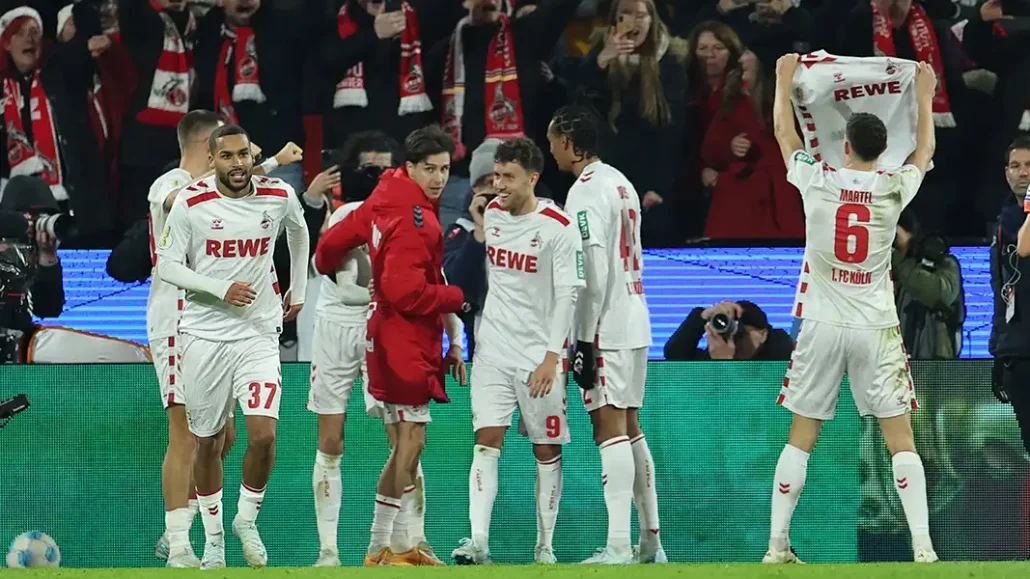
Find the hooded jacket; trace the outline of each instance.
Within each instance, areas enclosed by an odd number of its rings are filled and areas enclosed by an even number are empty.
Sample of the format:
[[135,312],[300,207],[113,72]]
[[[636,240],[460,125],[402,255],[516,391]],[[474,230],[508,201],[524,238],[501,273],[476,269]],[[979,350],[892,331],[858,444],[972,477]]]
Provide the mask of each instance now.
[[372,264],[373,292],[367,332],[368,340],[369,392],[378,400],[393,404],[420,405],[430,401],[449,402],[444,389],[444,367],[442,354],[443,314],[460,312],[465,298],[460,287],[447,285],[442,272],[443,250],[443,235],[434,204],[426,197],[420,186],[411,179],[404,168],[386,171],[368,200],[323,235],[315,254],[315,268],[323,275],[332,274],[351,251],[367,243]]

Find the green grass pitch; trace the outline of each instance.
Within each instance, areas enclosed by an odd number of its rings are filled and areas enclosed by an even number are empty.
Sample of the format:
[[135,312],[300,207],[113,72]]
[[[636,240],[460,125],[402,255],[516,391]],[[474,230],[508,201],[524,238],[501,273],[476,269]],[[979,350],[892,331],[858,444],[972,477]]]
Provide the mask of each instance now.
[[484,579],[626,579],[628,573],[649,579],[882,579],[892,578],[915,579],[1025,579],[1030,576],[1030,563],[999,563],[941,563],[928,565],[906,564],[870,564],[767,566],[756,564],[676,564],[626,567],[620,566],[605,567],[568,565],[546,566],[508,566],[428,568],[395,567],[375,568],[346,567],[330,569],[296,568],[270,568],[255,570],[244,568],[232,568],[213,571],[159,569],[94,569],[0,570],[0,579],[338,579],[345,576],[351,579]]

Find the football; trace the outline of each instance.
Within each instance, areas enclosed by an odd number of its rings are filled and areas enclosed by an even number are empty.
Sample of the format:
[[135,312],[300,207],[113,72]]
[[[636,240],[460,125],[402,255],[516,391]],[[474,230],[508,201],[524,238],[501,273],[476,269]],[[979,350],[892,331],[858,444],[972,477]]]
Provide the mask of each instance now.
[[19,535],[11,542],[6,561],[8,568],[40,568],[47,567],[54,568],[59,567],[61,558],[60,549],[54,540],[48,535],[39,531],[31,531]]

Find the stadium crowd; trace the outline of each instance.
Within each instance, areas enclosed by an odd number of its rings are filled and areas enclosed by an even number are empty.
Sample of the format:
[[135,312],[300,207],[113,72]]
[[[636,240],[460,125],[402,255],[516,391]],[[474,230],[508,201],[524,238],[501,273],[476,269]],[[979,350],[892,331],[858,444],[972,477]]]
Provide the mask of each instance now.
[[[64,247],[112,247],[125,231],[147,215],[147,188],[178,155],[175,126],[188,109],[206,108],[242,125],[269,157],[293,142],[305,149],[303,165],[282,163],[273,173],[302,192],[315,182],[305,204],[316,207],[352,175],[332,170],[349,135],[375,129],[400,142],[411,130],[436,121],[459,143],[456,164],[440,207],[445,228],[467,212],[473,152],[487,139],[527,135],[546,149],[545,125],[559,106],[573,101],[592,104],[610,121],[613,131],[605,158],[628,176],[642,196],[645,246],[680,246],[699,238],[801,239],[805,232],[798,192],[789,184],[771,132],[771,67],[781,53],[821,50],[848,56],[888,55],[931,62],[946,89],[949,110],[938,124],[936,163],[913,207],[925,229],[953,236],[985,236],[1007,196],[1001,168],[1006,149],[1020,130],[1030,130],[1030,4],[1016,0],[625,0],[308,0],[221,0],[217,3],[170,0],[85,0],[62,7],[60,0],[9,3],[0,10],[0,40],[7,56],[3,61],[6,158],[0,164],[0,176],[42,175],[62,205],[74,211],[80,230]],[[560,203],[570,184],[549,159],[542,183]]]

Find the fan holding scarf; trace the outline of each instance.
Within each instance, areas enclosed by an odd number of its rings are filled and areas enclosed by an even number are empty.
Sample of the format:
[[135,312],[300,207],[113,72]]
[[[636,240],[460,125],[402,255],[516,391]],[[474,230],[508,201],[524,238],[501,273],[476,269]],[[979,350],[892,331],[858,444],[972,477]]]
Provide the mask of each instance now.
[[92,83],[89,48],[99,43],[98,37],[87,39],[84,34],[56,46],[42,36],[42,18],[36,10],[27,6],[14,6],[0,14],[0,43],[3,49],[0,73],[3,85],[3,146],[7,153],[0,164],[0,173],[5,180],[15,176],[35,175],[44,180],[63,209],[72,211],[79,222],[81,233],[72,243],[80,243],[92,237],[102,244],[108,242],[113,228],[111,210],[104,187],[104,174],[99,149],[88,120],[86,94]]
[[[289,143],[304,143],[302,92],[305,48],[308,44],[302,15],[299,10],[278,10],[270,6],[263,6],[260,0],[224,0],[219,7],[211,9],[198,23],[196,46],[194,52],[198,88],[196,106],[209,109],[221,115],[226,123],[237,124],[247,130],[253,141],[267,151],[280,151]],[[305,190],[301,164],[296,163],[273,170],[269,175],[285,180],[299,193]]]

